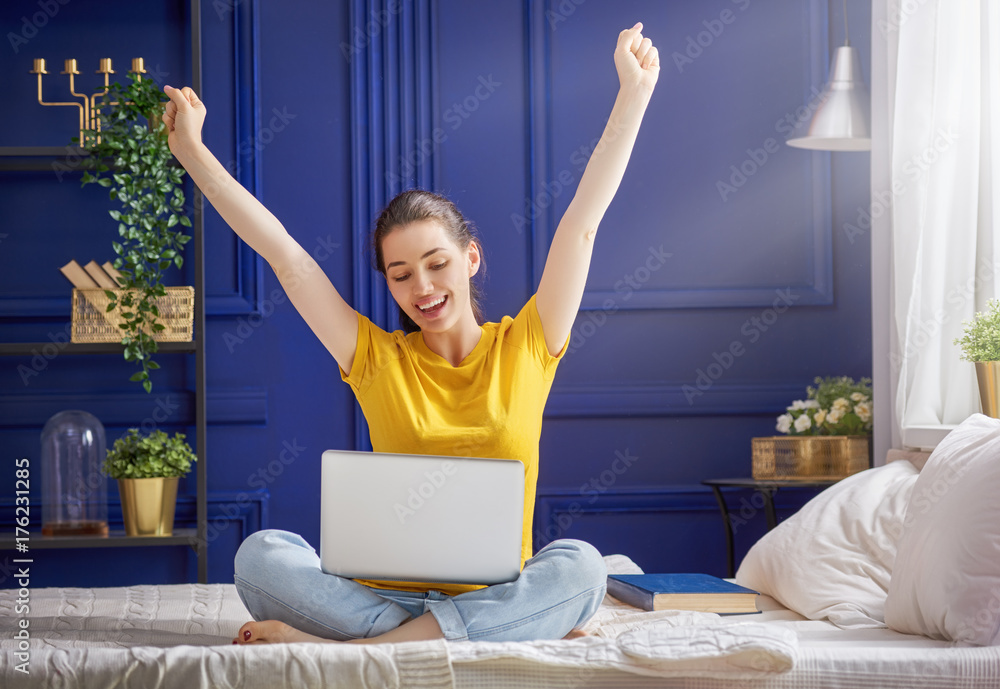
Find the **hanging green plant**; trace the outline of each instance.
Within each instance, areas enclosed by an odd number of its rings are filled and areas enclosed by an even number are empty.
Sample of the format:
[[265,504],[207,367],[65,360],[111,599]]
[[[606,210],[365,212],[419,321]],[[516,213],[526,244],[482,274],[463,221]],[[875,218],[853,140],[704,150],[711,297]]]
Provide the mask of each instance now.
[[109,214],[117,223],[121,240],[111,243],[117,256],[112,265],[121,272],[121,291],[106,290],[110,302],[107,311],[121,308],[125,360],[136,363],[142,367],[129,380],[140,382],[148,394],[153,386],[148,372],[160,367],[151,357],[159,350],[154,335],[165,328],[157,319],[160,315],[155,299],[166,295],[162,280],[164,271],[173,265],[179,268],[183,265],[182,248],[192,238],[183,230],[192,224],[184,209],[183,168],[172,164],[173,158],[168,146],[166,128],[161,119],[166,98],[155,82],[136,73],[129,73],[130,83],[123,85],[117,82],[111,84],[96,113],[96,128],[84,130],[84,141],[74,138],[90,155],[91,171],[84,172],[83,185],[94,183],[110,189],[109,197],[121,204],[121,210],[110,210]]

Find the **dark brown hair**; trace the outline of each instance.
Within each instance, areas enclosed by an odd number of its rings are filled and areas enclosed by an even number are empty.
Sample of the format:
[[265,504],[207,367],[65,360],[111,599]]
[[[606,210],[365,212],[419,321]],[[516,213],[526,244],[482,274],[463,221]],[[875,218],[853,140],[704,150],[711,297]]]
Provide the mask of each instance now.
[[[481,244],[471,223],[467,221],[454,204],[446,198],[428,191],[414,189],[402,192],[392,199],[377,218],[371,239],[375,269],[385,276],[386,270],[382,249],[383,239],[394,230],[418,221],[433,220],[439,223],[458,247],[464,250],[472,243],[476,244],[480,251],[481,264],[476,276],[470,279],[470,300],[474,316],[479,324],[483,323],[481,300],[482,292],[479,282],[485,271]],[[401,305],[397,304],[401,325],[405,333],[417,332],[421,329],[405,312]]]

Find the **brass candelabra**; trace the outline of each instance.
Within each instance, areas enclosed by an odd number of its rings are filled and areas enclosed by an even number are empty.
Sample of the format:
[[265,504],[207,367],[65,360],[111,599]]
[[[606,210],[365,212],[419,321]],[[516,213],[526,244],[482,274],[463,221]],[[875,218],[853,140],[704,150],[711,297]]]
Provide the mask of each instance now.
[[[110,75],[115,73],[112,67],[112,60],[108,58],[100,58],[99,69],[94,73],[103,75],[103,89],[91,95],[75,92],[75,77],[80,74],[77,68],[77,59],[65,59],[64,64],[64,70],[60,73],[69,76],[69,90],[71,95],[82,100],[79,102],[47,102],[43,101],[42,80],[43,75],[48,74],[46,70],[46,62],[44,58],[35,58],[33,68],[29,73],[37,75],[38,93],[38,102],[44,106],[62,106],[77,107],[79,111],[79,146],[84,146],[86,130],[100,131],[100,119],[97,114],[97,99],[103,96],[109,91],[110,85],[109,81]],[[130,72],[140,75],[145,74],[144,59],[140,57],[132,59],[132,66]],[[99,133],[96,141],[100,143]]]

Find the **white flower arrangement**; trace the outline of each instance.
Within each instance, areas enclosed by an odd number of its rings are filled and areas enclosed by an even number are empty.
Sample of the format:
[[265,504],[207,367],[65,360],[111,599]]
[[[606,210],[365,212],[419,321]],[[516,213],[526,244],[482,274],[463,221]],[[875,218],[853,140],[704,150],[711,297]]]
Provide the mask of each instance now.
[[816,387],[807,387],[808,400],[795,400],[777,420],[776,430],[780,433],[795,435],[864,435],[872,433],[872,401],[871,380],[863,377],[857,383],[850,377],[815,378]]

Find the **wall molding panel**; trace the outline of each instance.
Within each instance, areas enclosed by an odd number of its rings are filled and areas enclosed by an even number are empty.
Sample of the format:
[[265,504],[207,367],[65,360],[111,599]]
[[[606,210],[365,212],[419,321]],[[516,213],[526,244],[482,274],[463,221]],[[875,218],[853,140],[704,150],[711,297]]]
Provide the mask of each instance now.
[[[253,141],[260,130],[259,17],[259,0],[248,0],[224,5],[225,12],[215,8],[219,20],[226,21],[225,13],[229,13],[228,23],[232,36],[233,119],[231,126],[235,144],[228,168],[241,185],[259,199],[262,193],[261,155],[252,146],[245,153],[240,150],[240,142]],[[263,290],[263,258],[232,233],[234,283],[232,290],[206,294],[206,316],[248,315],[260,312]]]
[[545,418],[611,418],[634,417],[730,416],[783,413],[790,401],[802,397],[802,384],[791,383],[783,384],[760,383],[735,385],[713,385],[702,391],[690,385],[617,385],[553,386],[546,406]]
[[[832,188],[830,153],[814,154],[808,166],[811,178],[811,223],[802,230],[808,233],[811,244],[809,276],[804,282],[781,281],[779,276],[773,282],[735,287],[656,288],[651,286],[630,292],[627,299],[613,289],[588,288],[583,295],[581,310],[697,309],[743,307],[768,307],[775,303],[777,290],[790,290],[795,306],[833,304]],[[547,17],[557,13],[557,0],[529,0],[525,5],[528,49],[527,66],[530,112],[528,156],[529,196],[534,199],[545,197],[545,185],[557,178],[553,164],[553,131],[551,105],[553,80],[551,34]],[[802,93],[808,94],[811,84],[824,83],[829,54],[828,39],[828,0],[811,0],[807,10],[808,35],[802,38],[810,45],[810,61],[803,73]],[[558,221],[554,202],[528,220],[530,229],[533,285],[529,285],[529,293],[539,283],[547,254]],[[666,69],[665,77],[677,76]]]
[[[194,424],[194,392],[190,390],[164,390],[150,396],[144,392],[122,391],[84,393],[66,389],[29,394],[0,394],[0,428],[41,428],[52,415],[66,409],[84,409],[99,418],[105,427],[124,426],[142,427],[145,432],[156,426],[181,426]],[[263,425],[267,423],[268,394],[266,388],[221,389],[213,386],[207,390],[207,420],[209,425]],[[136,419],[140,413],[144,419],[137,423]]]

